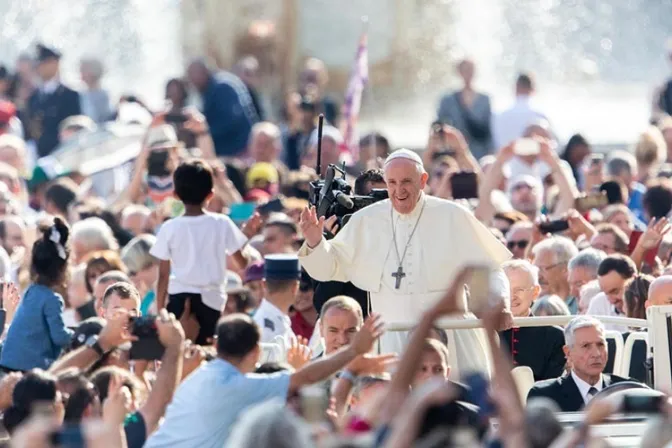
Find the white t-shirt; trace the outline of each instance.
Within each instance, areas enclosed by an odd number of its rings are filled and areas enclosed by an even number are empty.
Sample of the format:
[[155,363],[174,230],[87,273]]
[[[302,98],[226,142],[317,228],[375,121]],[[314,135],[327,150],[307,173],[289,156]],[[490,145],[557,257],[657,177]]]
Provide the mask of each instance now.
[[168,290],[168,294],[191,293],[201,294],[204,304],[216,310],[222,310],[226,301],[226,274],[227,270],[226,257],[242,249],[247,239],[228,216],[219,214],[208,213],[198,216],[182,216],[169,220],[161,226],[155,243],[150,252],[155,258],[171,261],[171,275]]

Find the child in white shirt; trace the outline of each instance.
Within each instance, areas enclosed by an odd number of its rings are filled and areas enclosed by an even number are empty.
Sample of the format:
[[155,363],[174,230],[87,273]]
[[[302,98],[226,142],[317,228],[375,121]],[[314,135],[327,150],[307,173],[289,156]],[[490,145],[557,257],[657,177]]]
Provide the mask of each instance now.
[[159,310],[165,307],[179,319],[183,313],[187,302],[200,327],[195,343],[206,344],[213,337],[216,325],[226,302],[226,287],[227,255],[231,255],[235,262],[244,268],[248,263],[241,251],[247,241],[246,237],[227,216],[205,211],[204,207],[213,195],[213,174],[211,168],[203,161],[196,160],[182,163],[174,173],[174,188],[176,196],[184,203],[185,215],[166,221],[161,227],[150,253],[160,261],[156,301]]

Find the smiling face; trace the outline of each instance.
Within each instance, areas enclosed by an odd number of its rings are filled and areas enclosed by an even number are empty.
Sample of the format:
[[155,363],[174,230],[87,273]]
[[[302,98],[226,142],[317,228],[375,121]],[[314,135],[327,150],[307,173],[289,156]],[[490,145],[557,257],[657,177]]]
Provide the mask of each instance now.
[[617,271],[611,271],[606,274],[597,278],[601,289],[605,294],[610,302],[619,312],[623,312],[623,303],[625,290],[627,279],[623,278]]
[[346,346],[350,343],[361,326],[358,317],[355,312],[350,310],[332,307],[321,317],[322,324],[321,333],[325,343],[325,354],[329,355],[342,347]]
[[539,294],[540,290],[539,286],[534,285],[532,276],[526,270],[513,268],[504,270],[507,276],[510,284],[511,300],[511,308],[512,314],[516,317],[528,317],[532,304]]
[[417,164],[411,160],[399,158],[391,161],[385,166],[385,178],[389,197],[395,210],[401,214],[408,214],[413,211],[420,197],[421,191],[425,188],[428,178],[428,174],[423,172]]

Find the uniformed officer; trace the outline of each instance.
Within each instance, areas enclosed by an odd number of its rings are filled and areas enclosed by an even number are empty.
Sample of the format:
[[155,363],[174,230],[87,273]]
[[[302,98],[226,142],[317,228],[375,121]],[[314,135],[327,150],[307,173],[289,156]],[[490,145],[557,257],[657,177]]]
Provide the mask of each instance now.
[[50,154],[59,143],[59,125],[65,119],[71,116],[80,114],[81,110],[79,94],[75,91],[62,84],[59,78],[59,67],[61,54],[55,49],[39,44],[36,48],[38,65],[37,70],[38,75],[42,82],[40,88],[34,91],[30,97],[27,104],[25,128],[28,140],[32,140],[36,143],[38,157],[43,157]]
[[289,316],[289,309],[294,304],[299,287],[301,272],[298,256],[291,254],[274,254],[265,257],[264,272],[264,284],[266,295],[253,317],[261,331],[261,343],[278,343],[284,347],[288,347],[290,339],[294,337]]

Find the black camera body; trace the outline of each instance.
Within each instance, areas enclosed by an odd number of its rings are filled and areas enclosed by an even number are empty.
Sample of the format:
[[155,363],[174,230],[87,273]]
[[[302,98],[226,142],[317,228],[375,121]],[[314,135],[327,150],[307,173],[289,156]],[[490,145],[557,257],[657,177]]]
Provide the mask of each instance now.
[[[311,205],[315,207],[317,216],[328,218],[336,216],[341,227],[346,223],[350,215],[374,203],[388,198],[387,190],[381,189],[373,189],[369,195],[364,196],[352,194],[352,187],[345,181],[345,171],[332,164],[327,167],[327,172],[324,179],[320,179],[310,183],[309,194],[309,201]],[[341,174],[341,177],[336,177],[337,172]]]
[[132,343],[129,355],[130,359],[135,360],[160,360],[165,352],[165,348],[161,343],[158,337],[156,322],[157,316],[151,316],[133,317],[130,321],[130,333],[138,338]]

